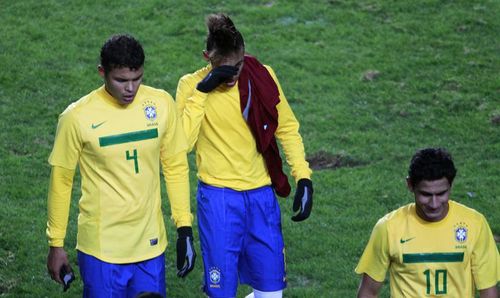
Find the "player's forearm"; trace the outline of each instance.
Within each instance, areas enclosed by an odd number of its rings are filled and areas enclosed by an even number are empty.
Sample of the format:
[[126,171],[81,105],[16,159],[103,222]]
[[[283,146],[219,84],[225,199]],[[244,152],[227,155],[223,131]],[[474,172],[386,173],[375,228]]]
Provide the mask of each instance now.
[[181,105],[178,110],[182,121],[183,127],[188,143],[189,148],[188,151],[191,151],[197,140],[201,125],[201,123],[205,115],[205,102],[207,98],[207,93],[200,92],[194,88],[187,90],[189,86],[181,82],[178,89],[177,102]]
[[304,178],[309,179],[311,178],[312,171],[309,166],[309,164],[306,159],[305,154],[304,147],[302,143],[302,139],[300,137],[293,139],[289,139],[281,143],[285,154],[286,161],[289,165],[291,169],[291,173],[295,180],[296,181]]
[[46,233],[48,238],[49,245],[55,247],[60,247],[64,246],[64,241],[68,220],[72,188],[74,173],[75,171],[56,166],[51,167],[51,173],[48,196],[48,217]]
[[189,168],[188,165],[187,157],[184,151],[162,161],[163,172],[164,174],[167,192],[171,208],[172,217],[177,227],[186,226],[191,226],[192,224],[193,217],[191,213],[190,202]]
[[479,291],[480,295],[481,298],[498,298],[498,290],[496,286],[496,285],[490,288],[484,289]]
[[378,293],[381,288],[383,284],[382,282],[379,282],[370,277],[368,274],[364,273],[362,277],[357,296],[359,298],[374,298],[378,297]]
[[357,296],[357,298],[376,298],[378,297],[377,294],[363,292],[359,292]]
[[302,138],[299,132],[299,124],[285,99],[281,101],[278,106],[279,118],[278,120],[279,124],[276,135],[281,144],[284,151],[287,163],[290,165],[292,175],[295,179],[297,181],[304,178],[310,179],[312,171],[311,170],[308,163],[305,158],[305,152]]

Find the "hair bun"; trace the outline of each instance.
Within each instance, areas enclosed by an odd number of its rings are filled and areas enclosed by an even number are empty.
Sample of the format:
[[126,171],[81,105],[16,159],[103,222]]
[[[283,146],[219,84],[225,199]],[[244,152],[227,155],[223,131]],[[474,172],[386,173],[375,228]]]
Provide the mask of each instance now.
[[215,49],[221,54],[237,50],[243,46],[244,46],[242,37],[240,32],[236,28],[234,24],[230,18],[224,14],[220,13],[221,14],[213,14],[208,16],[206,22],[208,29],[207,46],[207,50]]

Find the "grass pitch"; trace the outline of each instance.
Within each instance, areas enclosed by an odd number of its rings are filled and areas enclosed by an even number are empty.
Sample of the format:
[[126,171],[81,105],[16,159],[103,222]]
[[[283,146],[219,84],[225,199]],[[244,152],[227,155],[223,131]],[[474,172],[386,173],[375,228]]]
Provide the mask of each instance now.
[[[292,199],[281,199],[289,285],[284,297],[354,297],[359,279],[353,270],[376,221],[387,212],[411,201],[404,180],[410,157],[418,147],[443,146],[452,152],[459,170],[452,198],[486,214],[494,234],[500,235],[499,193],[500,163],[500,62],[498,37],[500,1],[364,1],[331,0],[309,1],[158,1],[24,1],[2,1],[0,12],[0,111],[1,115],[0,180],[0,297],[77,297],[81,295],[81,279],[63,296],[60,286],[51,281],[46,271],[46,200],[49,170],[47,159],[52,146],[58,115],[68,104],[103,84],[96,71],[100,46],[113,33],[130,32],[143,43],[146,53],[145,83],[174,93],[181,74],[195,70],[204,64],[201,54],[205,35],[204,17],[209,13],[221,11],[229,14],[245,37],[248,52],[273,67],[300,123],[308,157],[317,169],[313,175],[315,204],[311,218],[301,224],[290,221]],[[170,297],[201,297],[201,257],[194,270],[184,281],[175,276],[175,252],[170,246],[167,250],[167,290]],[[75,183],[66,247],[73,265],[76,261],[75,247],[77,202],[80,193],[79,184]],[[165,203],[169,240],[175,244],[175,231]],[[190,155],[193,198],[195,191],[194,161]],[[251,290],[241,286],[237,297],[243,297]],[[388,296],[388,286],[384,286],[381,297]]]

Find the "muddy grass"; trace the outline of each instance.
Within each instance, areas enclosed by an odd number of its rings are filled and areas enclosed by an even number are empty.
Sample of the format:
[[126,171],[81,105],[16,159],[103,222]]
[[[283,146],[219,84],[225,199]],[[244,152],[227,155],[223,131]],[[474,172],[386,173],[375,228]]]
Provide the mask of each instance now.
[[332,154],[324,151],[320,151],[313,154],[307,158],[310,166],[313,170],[334,169],[344,167],[353,167],[357,166],[362,165],[362,162],[356,160],[349,156],[338,154]]

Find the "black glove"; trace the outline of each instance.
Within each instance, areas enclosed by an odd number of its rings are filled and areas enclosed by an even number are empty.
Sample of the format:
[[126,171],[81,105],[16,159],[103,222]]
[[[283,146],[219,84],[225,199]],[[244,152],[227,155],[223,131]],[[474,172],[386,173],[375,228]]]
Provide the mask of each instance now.
[[178,277],[184,278],[189,272],[193,270],[195,262],[196,257],[196,253],[194,249],[193,241],[192,228],[190,227],[181,227],[177,229],[178,237],[176,245],[177,251],[177,267],[178,271],[177,273]]
[[67,267],[64,265],[62,265],[60,271],[60,278],[63,283],[63,291],[65,292],[70,288],[70,284],[75,280],[75,276],[73,272],[69,266]]
[[293,211],[295,212],[300,211],[296,215],[292,216],[292,220],[297,222],[302,221],[308,218],[311,212],[313,201],[313,190],[312,181],[308,179],[300,179],[297,184],[295,196],[293,206]]
[[237,74],[239,69],[237,67],[229,65],[222,65],[222,66],[212,69],[204,79],[197,84],[197,90],[202,92],[207,93],[213,90],[221,84]]

